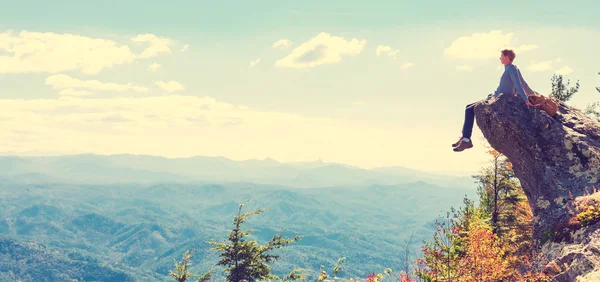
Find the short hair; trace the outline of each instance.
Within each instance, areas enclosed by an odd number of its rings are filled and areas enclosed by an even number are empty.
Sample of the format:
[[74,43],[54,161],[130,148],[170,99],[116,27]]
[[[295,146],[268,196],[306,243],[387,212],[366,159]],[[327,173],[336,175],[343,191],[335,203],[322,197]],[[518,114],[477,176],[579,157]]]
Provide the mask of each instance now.
[[516,55],[513,50],[509,49],[505,49],[500,52],[505,56],[507,56],[510,60],[511,62],[515,59]]

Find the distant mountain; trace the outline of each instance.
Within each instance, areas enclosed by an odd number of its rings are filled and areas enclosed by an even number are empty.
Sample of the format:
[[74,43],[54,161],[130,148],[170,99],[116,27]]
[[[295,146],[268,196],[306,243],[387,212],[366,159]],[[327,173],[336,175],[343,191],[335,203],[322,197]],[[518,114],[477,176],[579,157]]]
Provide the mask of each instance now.
[[120,281],[125,282],[132,281],[136,281],[136,278],[126,274],[122,271],[104,265],[100,262],[90,257],[86,257],[74,252],[68,252],[55,248],[51,248],[32,242],[20,241],[16,239],[4,236],[0,236],[0,281],[20,281],[27,282],[60,281]]
[[444,187],[473,188],[474,184],[470,177],[435,174],[401,167],[384,167],[370,170],[337,163],[326,163],[321,161],[298,163],[280,163],[273,159],[257,160],[235,161],[222,157],[169,158],[143,155],[131,155],[127,154],[106,156],[100,155],[83,154],[62,156],[34,157],[0,156],[0,178],[9,179],[28,179],[28,181],[41,183],[54,182],[109,184],[114,183],[148,183],[171,182],[187,183],[191,182],[220,183],[229,183],[242,182],[307,188],[339,186],[394,185],[419,181],[424,181]]
[[[281,259],[272,268],[279,276],[297,267],[305,269],[314,277],[322,264],[331,269],[339,257],[347,257],[346,270],[341,277],[364,277],[369,273],[390,267],[398,270],[405,242],[414,231],[412,247],[416,253],[423,239],[430,239],[433,232],[433,222],[452,206],[458,207],[466,193],[472,197],[476,190],[445,188],[422,181],[396,185],[367,185],[359,187],[342,186],[310,189],[247,183],[166,183],[101,185],[97,184],[47,183],[32,184],[14,179],[0,182],[0,281],[17,281],[13,278],[22,278],[26,281],[66,281],[56,276],[61,271],[67,273],[65,277],[87,281],[128,281],[128,276],[140,281],[166,281],[174,259],[179,259],[187,248],[195,251],[193,272],[202,273],[214,267],[218,257],[207,242],[212,239],[219,241],[226,239],[240,203],[250,200],[243,212],[248,212],[258,208],[268,209],[263,213],[248,219],[246,228],[257,230],[252,238],[264,243],[282,229],[286,228],[285,236],[302,235],[302,240],[280,251]],[[336,166],[324,166],[325,172],[336,173],[340,168]],[[88,279],[80,278],[88,272],[96,275]],[[47,275],[48,280],[35,279],[40,275]],[[7,243],[1,238],[19,238]],[[109,278],[123,276],[122,280]]]
[[[340,256],[348,258],[346,277],[361,277],[387,267],[398,268],[405,241],[414,232],[413,248],[417,253],[422,239],[431,238],[432,222],[451,206],[460,205],[465,194],[473,195],[475,190],[471,178],[430,173],[402,167],[384,167],[369,170],[343,164],[322,162],[282,163],[272,159],[235,161],[222,157],[169,158],[141,155],[115,155],[107,156],[84,154],[52,157],[34,157],[0,156],[0,236],[19,239],[9,243],[11,256],[0,259],[0,281],[12,281],[14,277],[32,282],[44,267],[64,271],[67,278],[80,279],[88,269],[94,276],[89,280],[110,281],[127,281],[131,276],[137,281],[165,281],[174,259],[178,259],[186,249],[195,249],[194,271],[198,273],[211,269],[218,258],[207,243],[211,239],[225,239],[240,202],[250,201],[245,211],[266,207],[266,212],[250,220],[247,227],[257,230],[254,238],[264,243],[280,230],[286,228],[285,236],[302,235],[303,239],[297,244],[280,252],[282,258],[272,270],[280,276],[298,266],[316,275],[320,265],[332,267]],[[29,250],[25,242],[35,242],[46,247]],[[62,281],[55,272],[48,272],[48,281]],[[31,267],[19,267],[29,255],[37,257],[31,259]],[[46,264],[35,260],[42,257]]]

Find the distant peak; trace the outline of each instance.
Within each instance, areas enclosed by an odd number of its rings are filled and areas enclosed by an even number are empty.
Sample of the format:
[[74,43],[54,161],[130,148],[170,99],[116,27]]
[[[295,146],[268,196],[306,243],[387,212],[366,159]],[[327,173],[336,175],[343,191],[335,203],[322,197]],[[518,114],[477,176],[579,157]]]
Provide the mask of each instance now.
[[263,160],[265,162],[278,163],[280,162],[272,158],[268,157]]

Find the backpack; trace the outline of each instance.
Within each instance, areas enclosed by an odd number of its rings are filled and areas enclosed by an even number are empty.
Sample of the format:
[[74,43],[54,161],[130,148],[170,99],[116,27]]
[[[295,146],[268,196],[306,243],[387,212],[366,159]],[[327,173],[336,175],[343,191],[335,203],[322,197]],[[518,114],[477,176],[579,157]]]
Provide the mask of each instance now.
[[535,106],[536,107],[538,107],[552,117],[554,117],[558,111],[558,105],[554,99],[552,98],[546,97],[536,92],[533,92],[535,93],[528,96],[529,102]]

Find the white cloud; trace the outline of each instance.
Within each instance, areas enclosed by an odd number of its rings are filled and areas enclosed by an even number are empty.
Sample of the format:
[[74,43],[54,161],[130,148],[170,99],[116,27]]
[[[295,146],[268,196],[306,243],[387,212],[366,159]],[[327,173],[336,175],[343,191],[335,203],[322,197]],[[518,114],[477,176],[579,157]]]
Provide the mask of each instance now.
[[153,72],[158,70],[161,66],[161,65],[157,63],[154,63],[148,66],[148,70],[153,71]]
[[62,90],[58,93],[61,95],[68,96],[86,96],[93,95],[93,92],[92,92],[85,90],[76,90],[72,88],[67,88]]
[[496,30],[485,33],[474,33],[468,36],[462,36],[453,41],[449,47],[444,50],[444,53],[447,57],[459,59],[476,60],[485,60],[495,58],[499,58],[500,51],[504,49],[513,49],[518,57],[520,53],[538,48],[538,46],[534,44],[528,44],[516,46],[516,39],[514,39],[514,33],[505,33],[502,31]]
[[562,75],[566,75],[572,73],[573,71],[573,69],[567,66],[565,66],[561,68],[557,70],[556,69],[556,74]]
[[395,50],[393,51],[389,53],[388,52],[388,56],[393,57],[395,60],[396,58],[397,53],[398,55],[399,50]]
[[[366,163],[381,164],[381,160],[392,161],[401,155],[408,156],[423,141],[418,138],[406,138],[404,126],[383,129],[374,124],[361,121],[352,121],[302,116],[288,113],[259,111],[238,105],[221,102],[209,97],[167,95],[154,97],[88,98],[70,97],[66,99],[0,99],[0,148],[5,151],[20,152],[32,151],[73,152],[86,152],[100,154],[116,154],[123,153],[160,155],[170,157],[187,157],[196,155],[223,156],[236,160],[270,157],[286,161],[304,161],[317,158],[332,159],[346,163]],[[438,151],[428,149],[433,158]],[[24,128],[29,132],[25,134],[18,134]],[[356,144],[361,144],[362,150],[357,150]],[[415,159],[424,158],[421,153]],[[397,146],[398,142],[403,142],[403,146]]]
[[[557,58],[553,60],[549,60],[538,62],[532,62],[528,65],[526,69],[531,72],[551,71],[555,69],[554,64],[562,61],[562,58]],[[555,70],[555,73],[560,75],[564,75],[569,74],[574,70],[568,66],[563,66],[562,68],[558,69]]]
[[376,55],[379,56],[380,56],[386,53],[391,51],[392,50],[391,46],[379,45],[376,50]]
[[538,45],[534,44],[529,44],[525,45],[522,45],[513,49],[516,52],[522,52],[531,50],[536,49],[539,47]]
[[469,65],[457,65],[456,68],[457,71],[472,71],[473,69],[473,67]]
[[167,92],[171,93],[172,92],[184,90],[184,86],[178,82],[172,80],[168,82],[159,81],[155,83],[159,86],[159,87]]
[[285,48],[291,45],[292,43],[293,42],[287,39],[281,39],[277,41],[271,46],[274,48],[278,48],[280,47]]
[[414,63],[408,62],[410,63],[405,63],[400,66],[402,69],[406,69],[414,67],[415,65]]
[[376,54],[377,56],[381,56],[386,55],[393,58],[394,59],[396,59],[396,55],[398,54],[399,50],[394,50],[391,46],[383,45],[379,45],[376,50]]
[[554,62],[552,60],[548,60],[548,61],[539,62],[535,63],[531,63],[526,69],[531,72],[548,71],[553,69],[552,63]]
[[285,67],[301,69],[304,68],[310,68],[325,64],[333,64],[341,62],[344,56],[357,56],[363,49],[366,43],[366,40],[359,40],[357,39],[347,40],[341,37],[335,36],[323,32],[297,47],[287,56],[277,61],[275,65],[279,67]]
[[[74,78],[64,74],[56,74],[48,77],[45,82],[46,84],[51,86],[57,90],[65,90],[67,91],[60,94],[69,93],[77,93],[73,90],[80,89],[84,89],[106,91],[116,91],[121,92],[125,91],[148,92],[148,88],[135,85],[131,83],[127,84],[121,84],[113,83],[101,82],[97,80],[82,80]],[[85,92],[78,92],[80,95]],[[72,90],[66,90],[67,89],[74,89]]]
[[258,58],[254,60],[249,62],[250,66],[252,67],[259,63],[260,63],[260,58]]
[[189,50],[189,44],[185,44],[181,49],[180,52],[187,52],[185,51]]
[[125,45],[120,45],[114,41],[69,34],[46,33],[22,31],[17,35],[13,35],[11,31],[0,33],[0,51],[8,52],[8,55],[0,55],[0,73],[10,73],[43,72],[54,73],[71,70],[79,70],[87,74],[94,74],[105,68],[117,65],[131,63],[137,56]]
[[164,38],[159,38],[151,34],[140,35],[133,38],[137,42],[148,42],[151,46],[147,48],[139,55],[133,52],[128,45],[118,43],[111,40],[100,38],[94,38],[66,33],[67,34],[48,33],[23,31],[15,34],[11,31],[0,33],[0,69],[0,73],[57,73],[66,71],[77,70],[85,74],[95,74],[106,68],[132,63],[136,58],[148,58],[162,52],[170,52],[168,45],[171,40]]
[[167,38],[157,36],[153,34],[142,34],[131,38],[132,41],[138,43],[148,43],[151,45],[145,49],[139,56],[139,58],[148,58],[153,57],[161,53],[171,53],[169,46],[171,44],[171,40]]

